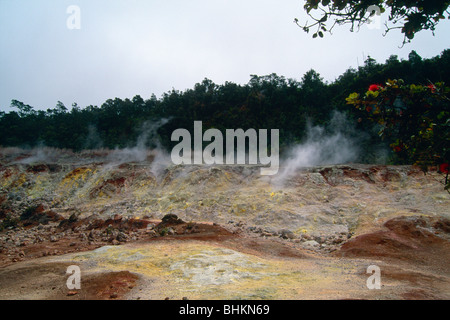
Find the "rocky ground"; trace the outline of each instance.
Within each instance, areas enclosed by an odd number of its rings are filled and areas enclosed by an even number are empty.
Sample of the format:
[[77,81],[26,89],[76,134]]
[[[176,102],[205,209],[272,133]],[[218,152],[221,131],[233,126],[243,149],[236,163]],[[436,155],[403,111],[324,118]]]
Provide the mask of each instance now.
[[[417,168],[408,166],[348,165],[306,168],[281,181],[275,177],[260,177],[258,168],[241,166],[204,167],[200,166],[163,166],[157,155],[149,152],[144,160],[133,162],[107,151],[79,154],[63,151],[32,154],[16,149],[0,149],[0,299],[329,299],[448,299],[450,295],[449,250],[450,224],[448,208],[450,197],[443,188],[440,175],[434,171],[425,175]],[[68,265],[79,265],[82,271],[82,286],[80,290],[69,290],[66,285]],[[381,290],[369,290],[366,283],[369,276],[366,269],[371,265],[380,266],[382,286]]]

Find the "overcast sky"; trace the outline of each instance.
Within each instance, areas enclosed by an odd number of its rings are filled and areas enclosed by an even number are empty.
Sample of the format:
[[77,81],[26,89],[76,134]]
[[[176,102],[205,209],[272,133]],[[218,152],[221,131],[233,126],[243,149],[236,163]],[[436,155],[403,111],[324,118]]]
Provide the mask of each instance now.
[[[348,26],[337,27],[332,35],[326,34],[324,39],[313,39],[294,24],[293,19],[307,20],[302,0],[67,0],[0,0],[0,110],[10,111],[10,100],[16,99],[40,109],[54,108],[59,99],[69,108],[76,101],[80,107],[101,104],[109,98],[131,98],[138,94],[147,100],[153,93],[158,97],[174,88],[182,91],[207,78],[220,85],[228,81],[243,84],[248,82],[251,74],[264,75],[274,73],[299,80],[308,69],[315,69],[326,81],[332,81],[350,67],[356,68],[368,55],[383,63],[392,53],[406,59],[412,49],[424,58],[436,56],[449,46],[450,22],[445,21],[438,26],[435,37],[428,31],[419,32],[412,44],[399,48],[403,38],[399,31],[393,31],[383,38],[383,29],[369,29],[366,25],[358,32],[351,33]],[[80,8],[80,29],[69,29],[67,8],[73,4]],[[382,23],[387,16],[381,16]]]

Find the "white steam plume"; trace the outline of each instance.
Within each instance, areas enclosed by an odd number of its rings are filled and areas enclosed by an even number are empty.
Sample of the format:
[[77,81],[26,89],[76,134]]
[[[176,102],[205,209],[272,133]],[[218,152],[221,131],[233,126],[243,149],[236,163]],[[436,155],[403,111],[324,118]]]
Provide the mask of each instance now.
[[113,165],[119,165],[123,163],[138,162],[144,162],[151,158],[153,158],[150,168],[151,172],[157,176],[161,175],[167,167],[172,164],[170,156],[161,145],[156,135],[159,128],[167,123],[171,119],[162,119],[156,122],[152,121],[146,121],[142,126],[135,146],[127,148],[113,150],[108,156],[108,161]]
[[307,136],[304,143],[294,146],[290,151],[286,160],[282,162],[280,173],[276,176],[275,181],[284,181],[294,174],[298,169],[321,165],[342,164],[357,161],[359,154],[358,140],[355,136],[355,130],[351,123],[346,118],[344,114],[335,111],[328,127],[312,126],[308,126]]

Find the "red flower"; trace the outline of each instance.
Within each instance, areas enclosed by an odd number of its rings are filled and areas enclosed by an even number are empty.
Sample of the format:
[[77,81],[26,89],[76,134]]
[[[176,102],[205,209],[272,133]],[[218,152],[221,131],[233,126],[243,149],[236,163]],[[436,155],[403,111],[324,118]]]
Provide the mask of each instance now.
[[382,87],[381,85],[377,84],[372,84],[371,86],[370,84],[369,91],[377,91],[381,89]]
[[397,153],[402,151],[402,148],[399,146],[395,146],[394,149],[395,153],[396,151]]
[[428,84],[428,88],[432,91],[430,92],[434,93],[436,92],[436,86],[434,84],[430,84],[429,86]]
[[445,164],[441,164],[439,167],[439,171],[442,173],[447,174],[449,173],[449,164],[447,163],[443,163]]

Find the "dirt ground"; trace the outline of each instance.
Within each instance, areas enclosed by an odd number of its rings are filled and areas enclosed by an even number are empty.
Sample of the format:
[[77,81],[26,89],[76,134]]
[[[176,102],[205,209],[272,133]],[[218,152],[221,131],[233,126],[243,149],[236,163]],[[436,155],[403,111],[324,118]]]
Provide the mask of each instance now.
[[[138,272],[123,260],[121,264],[116,260],[107,268],[100,268],[94,263],[95,255],[77,263],[83,266],[81,290],[69,290],[66,285],[67,277],[66,270],[75,255],[86,254],[109,247],[117,248],[121,254],[128,252],[142,253],[155,248],[152,259],[169,259],[172,264],[183,261],[178,253],[185,251],[194,256],[199,253],[191,253],[192,247],[211,250],[219,249],[242,254],[235,259],[257,261],[271,271],[252,270],[247,266],[247,277],[259,273],[253,282],[236,278],[228,284],[216,283],[215,288],[223,286],[224,290],[238,281],[242,288],[241,297],[282,299],[450,299],[449,246],[449,221],[443,219],[418,217],[400,217],[386,222],[381,230],[355,237],[342,245],[339,250],[329,253],[305,249],[296,242],[286,239],[260,236],[245,232],[245,229],[226,227],[215,224],[166,221],[155,223],[154,231],[172,228],[173,234],[161,236],[140,228],[141,238],[116,245],[99,242],[84,245],[81,238],[74,236],[54,242],[46,242],[23,247],[24,255],[14,262],[1,255],[2,266],[0,273],[0,299],[101,300],[144,299],[216,299],[227,298],[222,291],[212,291],[210,284],[203,282],[195,289],[201,291],[206,287],[204,295],[181,290],[182,285],[177,283],[183,276],[154,273]],[[369,290],[364,283],[369,276],[365,269],[370,264],[380,265],[383,287],[379,290]],[[260,294],[255,296],[247,295],[252,290]],[[209,291],[217,293],[216,297],[207,295]],[[296,286],[306,289],[293,291]],[[145,264],[145,259],[139,257],[141,263]],[[274,274],[273,269],[283,274]],[[297,285],[288,285],[299,280]],[[261,293],[263,287],[267,292]],[[253,287],[257,282],[259,287]],[[295,274],[296,278],[289,278]]]
[[[322,299],[450,299],[450,235],[449,196],[442,186],[442,175],[434,169],[425,174],[418,167],[358,164],[320,166],[300,169],[280,179],[261,176],[259,168],[251,166],[179,166],[155,167],[152,153],[142,162],[113,162],[108,152],[77,154],[52,150],[53,159],[34,163],[33,156],[14,149],[0,149],[0,299],[112,300],[141,299],[165,300],[200,299],[240,300],[244,299],[281,300]],[[72,290],[67,287],[67,268],[74,265],[81,269],[81,290]],[[371,284],[380,283],[380,289],[370,289]]]

